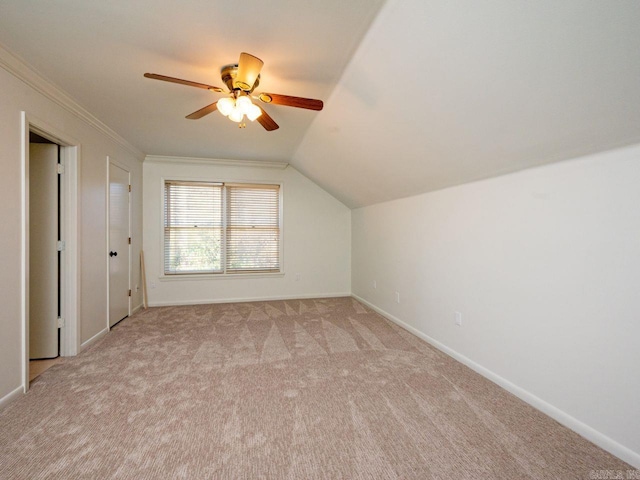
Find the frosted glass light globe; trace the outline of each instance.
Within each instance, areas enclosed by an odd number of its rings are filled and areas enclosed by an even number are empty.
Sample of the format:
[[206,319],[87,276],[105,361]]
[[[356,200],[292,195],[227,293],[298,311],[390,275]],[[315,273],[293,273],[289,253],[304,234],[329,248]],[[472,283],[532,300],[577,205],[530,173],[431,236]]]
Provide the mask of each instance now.
[[228,116],[233,110],[235,106],[235,103],[233,99],[228,97],[224,97],[217,102],[217,108],[220,113],[225,116]]
[[228,116],[229,119],[235,122],[241,122],[244,116],[244,115],[240,110],[239,108],[235,107],[234,107],[230,114]]
[[251,108],[252,104],[251,99],[247,96],[240,96],[236,101],[236,106],[242,113],[243,114],[247,114]]
[[246,115],[247,115],[247,117],[250,121],[254,121],[256,119],[261,115],[262,115],[262,110],[257,105],[253,104],[252,104],[249,110]]

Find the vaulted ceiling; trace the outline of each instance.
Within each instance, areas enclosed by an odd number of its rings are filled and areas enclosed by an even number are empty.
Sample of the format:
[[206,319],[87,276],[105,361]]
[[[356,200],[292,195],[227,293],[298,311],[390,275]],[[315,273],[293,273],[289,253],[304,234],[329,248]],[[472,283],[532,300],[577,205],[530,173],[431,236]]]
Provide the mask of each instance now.
[[[402,0],[244,1],[241,8],[218,0],[91,2],[80,0],[6,0],[0,3],[0,43],[63,89],[106,124],[147,154],[287,161],[351,207],[367,205],[612,148],[640,142],[640,2],[629,0],[606,2],[599,0],[500,0],[489,2],[470,0]],[[241,50],[253,53],[265,61],[259,90],[326,100],[323,112],[316,112],[273,105],[265,107],[281,128],[268,133],[255,123],[244,129],[215,113],[194,122],[183,117],[220,97],[204,90],[142,78],[147,71],[220,86],[219,67],[236,61]]]

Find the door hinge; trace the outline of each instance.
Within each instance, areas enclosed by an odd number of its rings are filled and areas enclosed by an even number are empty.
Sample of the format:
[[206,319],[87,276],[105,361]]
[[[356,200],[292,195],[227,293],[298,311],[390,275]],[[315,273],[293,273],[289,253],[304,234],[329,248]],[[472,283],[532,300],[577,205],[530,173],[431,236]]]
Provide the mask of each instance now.
[[131,237],[129,237],[128,240],[129,245],[131,245]]
[[62,252],[60,251],[65,251],[66,246],[65,241],[59,240],[61,241],[57,241],[57,251]]
[[57,328],[61,328],[65,326],[65,319],[61,317],[58,317],[57,320]]
[[130,289],[128,291],[128,296],[131,297],[131,293],[132,293]]
[[128,186],[128,191],[131,192],[132,190],[131,185]]
[[57,174],[64,174],[65,172],[65,168],[63,164],[58,163],[57,166],[57,170],[56,168]]

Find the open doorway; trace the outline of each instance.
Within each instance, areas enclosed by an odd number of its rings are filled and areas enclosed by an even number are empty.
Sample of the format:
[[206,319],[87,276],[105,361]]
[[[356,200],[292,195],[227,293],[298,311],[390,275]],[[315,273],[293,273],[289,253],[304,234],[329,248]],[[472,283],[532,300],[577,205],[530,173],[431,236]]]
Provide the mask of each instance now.
[[61,219],[60,202],[61,184],[60,177],[63,172],[63,165],[60,158],[60,145],[31,131],[29,131],[29,239],[29,293],[29,381],[57,362],[60,354],[60,321],[62,317],[61,306],[61,255],[64,245],[61,236]]
[[[61,132],[43,122],[29,118],[23,111],[22,192],[22,225],[23,359],[23,381],[24,391],[28,391],[30,378],[30,359],[37,359],[50,364],[61,361],[60,357],[76,355],[79,350],[79,330],[78,313],[79,309],[78,232],[78,211],[79,144]],[[41,369],[47,365],[37,365]]]

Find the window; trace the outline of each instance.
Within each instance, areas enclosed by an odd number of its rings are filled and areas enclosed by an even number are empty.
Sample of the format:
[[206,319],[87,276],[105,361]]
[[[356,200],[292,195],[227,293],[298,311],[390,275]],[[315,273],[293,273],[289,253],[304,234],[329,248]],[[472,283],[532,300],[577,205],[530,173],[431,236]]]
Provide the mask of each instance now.
[[280,272],[281,233],[280,202],[280,185],[270,185],[166,181],[164,192],[164,271],[165,275],[188,274],[204,274],[275,273]]

